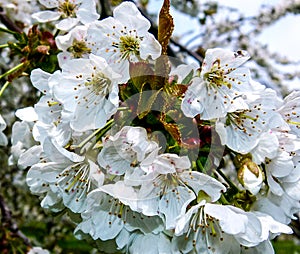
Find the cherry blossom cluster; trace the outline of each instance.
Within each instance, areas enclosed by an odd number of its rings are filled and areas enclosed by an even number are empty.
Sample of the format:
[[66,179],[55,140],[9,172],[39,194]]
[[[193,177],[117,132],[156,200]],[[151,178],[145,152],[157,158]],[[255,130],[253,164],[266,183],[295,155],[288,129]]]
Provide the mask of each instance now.
[[[10,164],[17,164],[20,169],[28,170],[26,182],[32,193],[41,197],[41,206],[54,212],[67,211],[71,218],[77,218],[74,233],[78,239],[92,239],[101,251],[126,253],[274,253],[271,240],[282,233],[289,234],[293,232],[288,225],[300,209],[300,92],[295,91],[283,99],[273,90],[262,85],[252,79],[249,69],[244,65],[250,57],[246,51],[238,50],[234,52],[222,48],[207,49],[202,65],[192,64],[173,65],[162,53],[162,45],[149,31],[151,24],[140,12],[134,3],[125,1],[115,8],[111,17],[100,19],[94,1],[84,0],[39,0],[47,9],[31,15],[39,23],[51,23],[60,31],[54,40],[60,52],[57,56],[59,68],[52,73],[38,68],[31,71],[30,78],[32,84],[40,94],[39,101],[32,107],[16,110],[16,116],[21,120],[14,123],[12,130]],[[0,145],[7,145],[7,139],[2,132],[7,126],[0,116]],[[157,74],[159,69],[167,65],[171,66],[165,77]],[[192,129],[196,129],[196,133],[190,134]]]

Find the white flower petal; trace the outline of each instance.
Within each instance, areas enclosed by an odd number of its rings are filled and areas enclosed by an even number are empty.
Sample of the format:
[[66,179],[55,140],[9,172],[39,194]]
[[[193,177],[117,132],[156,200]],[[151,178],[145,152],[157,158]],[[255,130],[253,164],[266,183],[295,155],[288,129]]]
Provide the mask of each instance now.
[[27,108],[18,109],[15,114],[18,118],[24,121],[31,122],[37,121],[38,119],[38,114],[37,116],[36,112],[33,107],[25,107]]
[[48,82],[48,80],[51,76],[51,74],[40,69],[33,69],[30,75],[30,79],[32,83],[33,86],[38,89],[43,93],[46,94],[50,92],[50,88]]
[[148,33],[143,39],[140,45],[140,57],[143,59],[147,59],[148,56],[152,56],[150,57],[154,60],[158,58],[161,54],[161,46],[160,44],[155,38],[152,34]]
[[79,19],[77,18],[67,18],[65,19],[64,19],[60,21],[56,24],[56,28],[63,31],[68,31],[74,27],[79,23]]
[[226,190],[225,186],[220,182],[213,178],[205,174],[199,172],[191,171],[186,171],[181,174],[180,175],[181,179],[190,187],[194,190],[197,195],[200,191],[204,191],[210,197],[212,202],[213,202],[217,201],[220,197],[222,192],[225,192]]
[[144,17],[141,14],[137,8],[135,4],[127,1],[128,2],[124,2],[115,8],[113,12],[113,16],[121,23],[126,25],[130,29],[134,29],[142,36],[144,36],[150,28],[150,22]]
[[165,226],[167,230],[175,228],[176,224],[176,220],[180,214],[185,213],[186,209],[186,208],[190,202],[196,198],[195,194],[190,190],[187,188],[180,186],[178,186],[178,187],[168,191],[167,193],[163,195],[159,202],[159,212],[165,215]]
[[230,234],[235,235],[246,232],[247,225],[248,223],[248,219],[246,215],[241,214],[242,212],[238,213],[230,206],[219,205],[207,203],[204,208],[205,213],[219,220],[219,223],[221,227],[226,233]]
[[39,3],[43,5],[47,8],[51,9],[57,7],[58,7],[59,4],[59,0],[39,0]]
[[60,13],[52,11],[43,11],[39,12],[32,14],[32,18],[36,20],[38,22],[44,23],[47,22],[58,20],[60,17]]

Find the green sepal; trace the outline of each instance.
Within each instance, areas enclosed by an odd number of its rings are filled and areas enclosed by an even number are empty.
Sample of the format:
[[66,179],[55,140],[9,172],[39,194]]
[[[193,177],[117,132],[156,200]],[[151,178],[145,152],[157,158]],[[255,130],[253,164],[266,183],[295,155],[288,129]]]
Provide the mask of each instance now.
[[191,70],[187,76],[185,77],[181,83],[184,85],[188,85],[191,81],[194,75],[194,70]]

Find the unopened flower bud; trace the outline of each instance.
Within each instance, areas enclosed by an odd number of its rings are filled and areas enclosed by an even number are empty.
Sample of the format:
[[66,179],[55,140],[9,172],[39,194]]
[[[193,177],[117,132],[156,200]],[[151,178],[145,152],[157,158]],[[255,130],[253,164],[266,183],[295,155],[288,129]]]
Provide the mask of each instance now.
[[37,52],[38,52],[44,55],[49,55],[49,53],[50,47],[46,45],[40,45],[36,47]]
[[245,189],[249,191],[254,195],[256,195],[259,191],[261,187],[263,180],[263,176],[261,168],[255,163],[251,160],[249,159],[245,159],[242,164],[237,173],[239,182],[243,185]]

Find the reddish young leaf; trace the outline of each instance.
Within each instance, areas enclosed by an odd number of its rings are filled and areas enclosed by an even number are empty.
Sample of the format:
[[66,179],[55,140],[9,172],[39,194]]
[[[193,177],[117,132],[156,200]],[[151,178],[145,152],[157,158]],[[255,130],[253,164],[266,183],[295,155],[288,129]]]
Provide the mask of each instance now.
[[175,123],[170,123],[162,122],[164,127],[169,133],[178,144],[181,145],[182,143],[182,138],[181,133],[177,124]]
[[167,47],[172,34],[174,29],[174,24],[172,16],[171,16],[169,11],[170,9],[170,0],[164,0],[164,2],[159,15],[159,19],[158,36],[158,40],[160,43],[162,47],[162,55],[166,55],[167,53]]
[[159,17],[158,36],[158,40],[162,47],[162,56],[156,60],[155,67],[155,71],[156,79],[154,83],[154,89],[159,89],[163,87],[167,84],[168,75],[170,71],[170,65],[169,60],[167,56],[167,50],[168,46],[172,33],[174,29],[174,24],[173,19],[169,12],[170,8],[170,0],[164,0],[163,6],[162,7],[160,11]]

